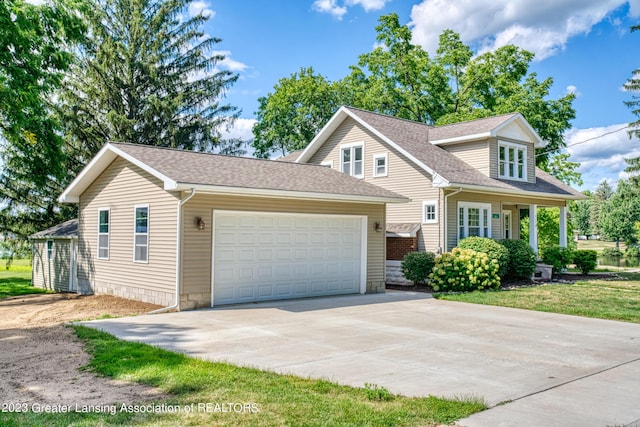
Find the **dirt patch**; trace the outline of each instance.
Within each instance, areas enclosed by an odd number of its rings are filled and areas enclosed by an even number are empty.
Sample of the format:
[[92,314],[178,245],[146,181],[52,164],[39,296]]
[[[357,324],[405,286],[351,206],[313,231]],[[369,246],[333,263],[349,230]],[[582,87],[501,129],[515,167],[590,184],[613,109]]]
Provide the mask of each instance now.
[[0,301],[0,394],[2,402],[56,405],[103,405],[140,402],[160,399],[164,397],[157,389],[136,384],[111,380],[79,369],[88,363],[90,358],[72,329],[63,325],[68,322],[110,316],[125,316],[145,313],[161,307],[154,305],[105,295],[95,296],[80,296],[73,294],[37,294],[14,297]]

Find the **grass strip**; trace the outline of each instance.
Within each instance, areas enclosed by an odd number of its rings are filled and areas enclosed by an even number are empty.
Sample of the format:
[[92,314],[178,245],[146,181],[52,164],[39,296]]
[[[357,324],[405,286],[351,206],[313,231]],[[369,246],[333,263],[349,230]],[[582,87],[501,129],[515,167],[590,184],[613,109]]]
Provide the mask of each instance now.
[[640,323],[640,273],[618,273],[624,280],[594,280],[578,282],[571,284],[546,285],[508,290],[490,291],[486,292],[480,291],[463,294],[443,294],[433,295],[437,298],[454,301],[500,306],[604,319]]
[[[448,424],[487,408],[482,399],[472,396],[460,396],[448,399],[431,396],[422,398],[410,398],[392,394],[382,387],[370,383],[364,388],[343,386],[324,380],[307,379],[289,375],[284,375],[222,363],[204,361],[144,344],[119,340],[109,334],[82,326],[74,326],[77,334],[85,343],[92,360],[86,368],[97,374],[120,380],[136,382],[159,388],[171,397],[159,404],[194,408],[190,413],[133,413],[120,412],[115,416],[108,414],[68,414],[53,416],[29,413],[21,415],[15,414],[0,422],[3,426],[48,425],[106,425],[179,426],[226,425],[280,426],[284,425],[327,426],[417,426]],[[252,409],[236,411],[240,407]],[[122,402],[128,405],[136,402]]]

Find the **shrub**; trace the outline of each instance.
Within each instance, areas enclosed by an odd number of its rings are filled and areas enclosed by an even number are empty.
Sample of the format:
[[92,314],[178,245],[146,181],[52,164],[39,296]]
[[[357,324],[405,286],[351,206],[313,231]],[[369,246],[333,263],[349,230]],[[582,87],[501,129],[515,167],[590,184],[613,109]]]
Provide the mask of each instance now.
[[506,276],[509,263],[509,253],[508,249],[493,239],[480,237],[468,237],[459,242],[458,247],[462,249],[469,249],[487,254],[490,259],[495,259],[498,263],[499,267],[498,274],[501,278]]
[[401,266],[402,273],[404,274],[405,278],[411,281],[415,284],[417,284],[425,282],[434,267],[435,261],[435,255],[430,252],[410,252],[404,256]]
[[636,258],[640,257],[640,248],[637,246],[629,246],[626,251],[625,254],[628,258]]
[[602,255],[606,257],[622,257],[623,253],[617,248],[613,248],[607,247],[602,250]]
[[554,273],[558,273],[565,269],[567,265],[573,261],[573,258],[571,249],[558,246],[558,245],[544,247],[541,251],[542,258],[545,263],[551,265]]
[[489,258],[487,254],[469,249],[454,248],[451,253],[445,253],[436,259],[435,265],[430,276],[431,280],[431,285],[435,291],[450,292],[463,292],[486,289],[497,289],[500,285],[500,279],[497,273],[499,266],[497,261]]
[[537,261],[537,257],[531,246],[525,240],[518,240],[507,239],[499,241],[509,252],[509,261],[506,275],[509,277],[519,279],[528,279],[534,274]]
[[597,252],[594,250],[576,250],[573,254],[573,261],[576,266],[583,274],[587,274],[591,271],[595,270],[597,263]]

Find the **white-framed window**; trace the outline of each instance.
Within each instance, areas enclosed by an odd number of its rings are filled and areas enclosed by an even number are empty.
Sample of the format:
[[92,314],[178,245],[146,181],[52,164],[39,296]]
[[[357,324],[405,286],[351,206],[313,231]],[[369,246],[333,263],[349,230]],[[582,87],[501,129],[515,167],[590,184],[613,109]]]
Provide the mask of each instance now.
[[359,178],[363,178],[364,174],[364,165],[363,161],[364,153],[364,147],[362,143],[358,143],[356,144],[352,144],[341,146],[341,171],[349,175]]
[[491,237],[491,205],[489,204],[468,202],[458,202],[458,236],[459,240],[468,237],[476,236],[481,237]]
[[373,177],[386,177],[388,174],[388,157],[387,153],[380,153],[378,154],[374,154],[373,159]]
[[46,241],[47,251],[47,260],[52,260],[53,258],[53,240],[48,240]]
[[527,148],[525,145],[512,143],[503,141],[499,141],[498,146],[498,176],[502,178],[518,180],[527,180]]
[[427,201],[423,201],[422,205],[423,219],[422,223],[429,224],[433,224],[438,222],[438,200],[429,200]]
[[134,262],[148,262],[149,226],[149,205],[139,205],[134,207]]
[[110,253],[110,208],[99,208],[98,211],[98,246],[97,259],[109,259]]

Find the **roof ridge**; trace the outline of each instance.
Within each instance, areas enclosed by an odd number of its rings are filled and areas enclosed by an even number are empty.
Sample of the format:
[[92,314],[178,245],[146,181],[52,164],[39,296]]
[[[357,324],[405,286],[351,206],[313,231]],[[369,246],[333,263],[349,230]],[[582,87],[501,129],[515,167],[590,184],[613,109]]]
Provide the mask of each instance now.
[[229,158],[242,159],[250,161],[271,162],[286,163],[309,167],[324,167],[324,166],[308,163],[298,163],[291,161],[284,160],[279,162],[275,159],[268,159],[244,156],[238,156],[216,153],[196,151],[185,149],[158,146],[142,144],[119,142],[114,142],[110,141],[109,144],[116,146],[127,146],[146,149],[152,149],[163,150],[178,153],[184,153],[198,155],[206,155],[224,158]]
[[487,117],[461,121],[442,125],[438,125],[431,127],[435,129],[440,129],[446,127],[460,125],[465,124],[491,119],[502,117],[510,116],[514,116],[520,114],[521,116],[521,113],[517,112],[510,112],[512,113],[507,113],[496,115],[487,116]]
[[362,109],[346,105],[343,106],[348,109],[353,110],[364,112],[370,114],[399,121],[402,121],[414,124],[425,126],[429,129],[435,128],[437,126],[430,125],[426,123],[394,116],[377,112]]

